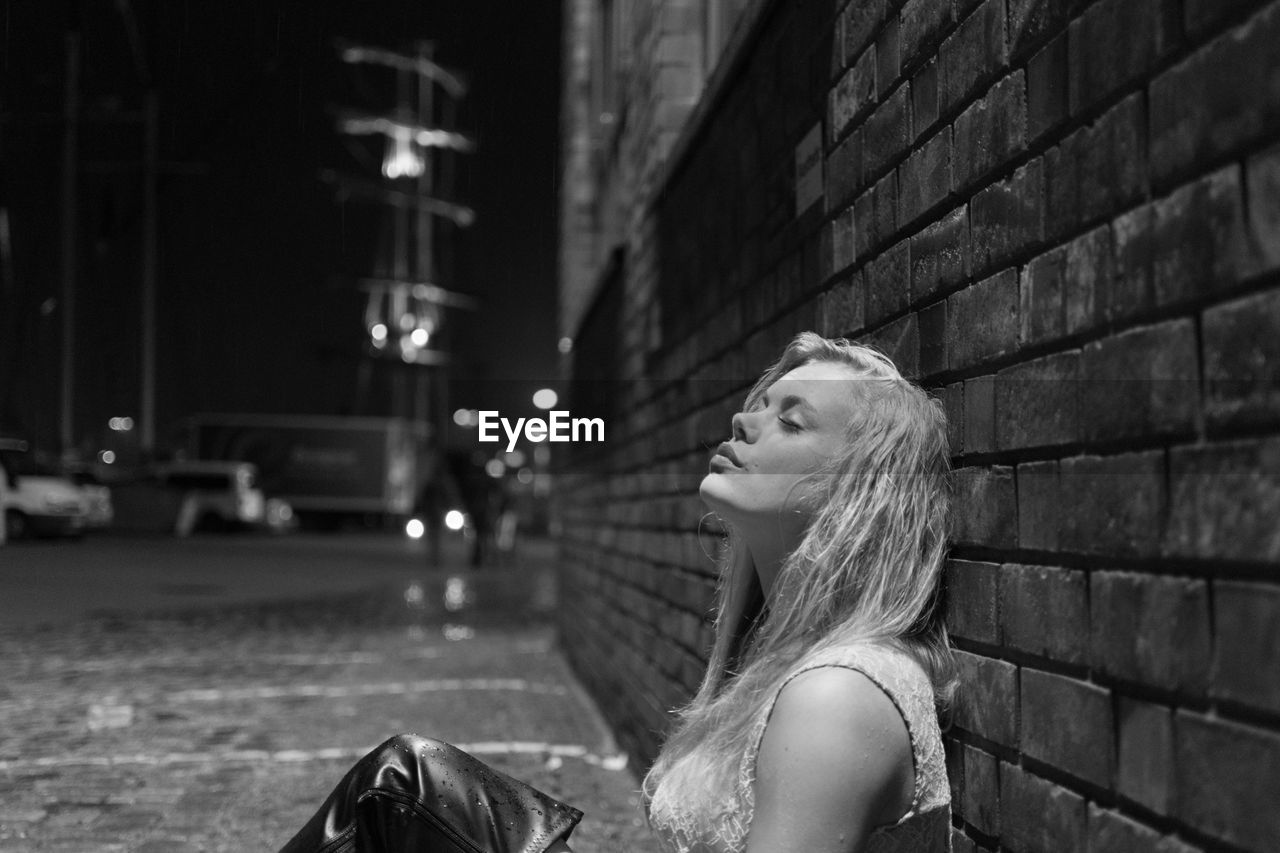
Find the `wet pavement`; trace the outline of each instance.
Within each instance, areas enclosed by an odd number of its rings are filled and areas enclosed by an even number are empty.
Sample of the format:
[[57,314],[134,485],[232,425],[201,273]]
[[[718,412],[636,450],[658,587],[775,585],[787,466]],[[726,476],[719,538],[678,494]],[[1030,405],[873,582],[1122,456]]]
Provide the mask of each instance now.
[[415,570],[399,581],[382,579],[365,589],[277,599],[94,614],[71,621],[0,631],[0,851],[234,851],[278,849],[307,819],[354,760],[393,733],[414,732],[456,743],[493,766],[587,812],[571,841],[579,853],[648,853],[657,849],[642,819],[635,768],[627,767],[601,717],[563,661],[549,617],[557,601],[552,551],[544,544],[526,548],[519,565],[475,571],[459,567]]

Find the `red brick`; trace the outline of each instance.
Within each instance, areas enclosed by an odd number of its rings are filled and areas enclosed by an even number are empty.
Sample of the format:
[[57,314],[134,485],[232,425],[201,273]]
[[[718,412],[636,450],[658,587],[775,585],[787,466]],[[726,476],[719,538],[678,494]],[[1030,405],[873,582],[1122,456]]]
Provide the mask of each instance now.
[[1256,0],[1185,0],[1185,24],[1188,34],[1199,35],[1202,31],[1248,7],[1262,5]]
[[938,45],[944,32],[948,29],[953,20],[951,3],[940,3],[935,0],[907,0],[901,11],[901,23],[899,37],[901,61],[904,68],[913,67],[917,61]]
[[984,0],[975,12],[960,23],[955,32],[944,41],[939,52],[942,87],[941,113],[949,114],[995,79],[1006,65],[1004,0]]
[[830,337],[854,335],[865,326],[863,307],[863,286],[862,271],[858,271],[850,277],[839,282],[823,295],[820,326],[822,335]]
[[1081,400],[1085,440],[1094,442],[1141,435],[1184,434],[1194,430],[1200,409],[1199,374],[1195,325],[1192,320],[1182,319],[1130,330],[1086,346],[1083,351]]
[[946,621],[949,632],[954,636],[975,641],[996,644],[999,638],[998,616],[999,568],[996,564],[956,560],[949,560],[946,567],[945,583],[947,608]]
[[1020,69],[997,83],[981,98],[968,107],[955,121],[953,128],[953,190],[959,192],[967,189],[975,182],[981,180],[1023,149],[1025,137],[1024,74]]
[[919,359],[920,345],[917,314],[910,313],[876,330],[867,336],[868,342],[874,345],[891,358],[902,374],[908,378],[915,378],[919,376]]
[[1163,455],[1160,450],[1103,457],[1083,456],[1062,459],[1060,466],[1060,483],[1064,506],[1072,510],[1063,514],[1060,531],[1061,544],[1064,549],[1076,553],[1144,556],[1156,553],[1166,502]]
[[957,650],[956,655],[962,689],[955,711],[955,722],[958,727],[1002,746],[1016,746],[1018,737],[1018,672],[1016,667],[1009,663]]
[[946,302],[943,300],[921,309],[918,314],[918,320],[920,339],[920,371],[922,376],[927,377],[945,371],[947,367],[946,338]]
[[1211,646],[1207,584],[1203,581],[1118,572],[1096,572],[1091,578],[1091,647],[1095,666],[1115,678],[1167,689],[1202,694],[1207,687],[1210,663]]
[[1087,110],[1117,91],[1141,79],[1175,46],[1178,35],[1177,7],[1174,0],[1104,0],[1089,8],[1082,16],[1071,22],[1069,40],[1071,78],[1070,83],[1070,110],[1073,115]]
[[654,55],[655,65],[674,65],[683,66],[691,69],[700,66],[702,61],[702,40],[698,34],[693,32],[669,31],[662,33],[657,40],[657,48]]
[[979,831],[987,835],[995,836],[999,834],[999,781],[996,755],[965,745],[963,766],[964,772],[963,798],[961,804],[963,814],[968,822]]
[[[1011,62],[1018,63],[1049,38],[1065,29],[1069,10],[1068,4],[1051,0],[1008,0],[1008,39]],[[1065,37],[1060,37],[1058,41],[1065,43]],[[1065,55],[1062,62],[1065,68]]]
[[1086,827],[1085,801],[1081,796],[1013,765],[1004,764],[1000,767],[1002,847],[1025,853],[1056,853],[1084,850]]
[[897,197],[898,193],[896,172],[891,171],[872,186],[872,215],[874,216],[873,231],[876,246],[883,246],[891,237],[897,229]]
[[898,221],[903,227],[910,224],[945,200],[951,185],[950,157],[951,153],[951,127],[944,127],[938,133],[910,155],[898,169],[899,202]]
[[955,472],[954,537],[956,542],[998,548],[1011,548],[1015,545],[1017,528],[1016,507],[1012,469],[1006,466],[960,468]]
[[910,120],[909,116],[910,96],[910,84],[903,84],[882,102],[863,124],[863,152],[864,180],[875,180],[902,154],[907,151],[910,138]]
[[[939,62],[933,58],[911,78],[912,112],[912,127],[913,137],[918,139],[925,133],[930,132],[939,119],[939,103],[940,93]],[[927,5],[934,6],[939,5],[923,0]]]
[[859,55],[870,43],[873,37],[879,30],[888,16],[888,0],[859,0],[859,2],[850,2],[845,8],[843,30],[844,44],[844,56],[849,57]]
[[1113,275],[1114,248],[1111,229],[1107,226],[1100,226],[1072,241],[1067,245],[1065,274],[1064,305],[1065,328],[1068,335],[1090,330],[1105,321],[1109,314],[1109,300],[1114,298]]
[[[1003,643],[1016,649],[1070,663],[1082,663],[1086,661],[1089,617],[1088,586],[1084,572],[1044,566],[1010,564],[1003,567],[1000,576],[1000,611],[1003,628]],[[1019,485],[1022,481],[1023,466],[1019,466]]]
[[1272,711],[1280,711],[1280,655],[1275,654],[1280,645],[1280,588],[1269,584],[1226,581],[1215,581],[1213,602],[1215,634],[1212,694],[1216,697]]
[[820,255],[822,263],[819,273],[820,278],[825,281],[834,274],[849,266],[853,260],[853,218],[851,209],[824,224],[820,232]]
[[861,116],[875,104],[875,52],[873,47],[862,54],[831,91],[829,98],[829,123],[831,140],[837,139]]
[[1212,425],[1268,425],[1280,421],[1280,376],[1276,366],[1280,364],[1280,291],[1273,290],[1213,307],[1203,312],[1202,326],[1206,417]]
[[1188,173],[1196,166],[1242,150],[1271,134],[1280,122],[1280,75],[1275,74],[1274,50],[1280,39],[1280,6],[1270,3],[1244,24],[1227,32],[1157,78],[1150,84],[1151,160],[1153,175],[1163,183]]
[[866,282],[866,322],[872,326],[881,324],[891,316],[904,311],[910,301],[909,243],[905,241],[896,244],[868,263],[865,268]]
[[1280,146],[1276,146],[1249,159],[1246,169],[1248,232],[1252,253],[1251,273],[1268,272],[1280,267]]
[[1122,697],[1117,705],[1118,723],[1118,752],[1116,789],[1119,794],[1159,814],[1167,814],[1172,802],[1174,778],[1173,753],[1173,713],[1165,707]]
[[963,394],[963,383],[957,382],[945,387],[942,397],[947,419],[947,434],[950,453],[958,456],[963,450],[964,399]]
[[933,295],[944,288],[957,284],[967,278],[969,273],[970,237],[967,206],[960,206],[927,227],[911,238],[912,294],[921,298]]
[[1020,257],[1041,241],[1043,232],[1042,213],[1043,192],[1042,160],[1037,158],[1018,169],[1010,179],[990,186],[973,197],[970,203],[970,216],[972,243],[972,271],[975,276],[982,276]]
[[1068,117],[1068,64],[1067,39],[1064,33],[1044,47],[1031,58],[1027,66],[1027,134],[1029,140],[1034,140],[1055,129]]
[[825,193],[826,211],[830,213],[842,209],[850,204],[856,191],[861,188],[862,155],[860,130],[856,130],[832,150],[825,163]]
[[1059,521],[1061,514],[1061,500],[1058,461],[1031,462],[1019,464],[1016,469],[1017,508],[1018,518],[1018,544],[1021,549],[1055,551],[1059,548]]
[[996,442],[1001,450],[1068,444],[1077,441],[1080,435],[1079,373],[1080,351],[1074,350],[1043,357],[1000,371],[996,385]]
[[1020,280],[1020,337],[1024,343],[1033,343],[1055,339],[1065,334],[1064,298],[1064,283],[1066,252],[1062,246],[1032,259],[1023,269]]
[[1176,766],[1177,772],[1175,813],[1180,820],[1202,832],[1249,850],[1272,850],[1280,836],[1280,809],[1275,808],[1275,792],[1280,790],[1280,734],[1180,710],[1175,716]]
[[958,808],[958,804],[962,802],[964,774],[963,767],[963,757],[964,749],[963,744],[951,738],[944,738],[943,746],[948,782],[953,808]]
[[876,219],[874,205],[874,195],[872,189],[867,189],[853,201],[855,223],[854,244],[855,256],[861,258],[870,257],[888,235],[882,236],[876,233]]
[[1089,824],[1088,853],[1192,853],[1193,849],[1174,837],[1164,836],[1152,829],[1112,811],[1106,810],[1089,803]]
[[951,369],[961,369],[1014,350],[1017,345],[1019,333],[1019,298],[1017,270],[1009,269],[974,284],[950,296],[948,302],[948,350]]
[[844,33],[845,15],[838,15],[832,23],[831,33],[832,37],[830,59],[828,70],[828,82],[835,82],[846,67],[844,48]]
[[1154,243],[1153,224],[1153,209],[1151,205],[1144,205],[1117,218],[1112,225],[1114,244],[1113,264],[1114,276],[1104,310],[1107,321],[1123,320],[1146,311],[1155,303],[1152,281],[1152,264]]
[[1021,746],[1023,753],[1104,788],[1110,788],[1114,765],[1113,723],[1110,692],[1095,685],[1058,675],[1023,667],[1020,680]]
[[1146,191],[1147,173],[1146,119],[1143,93],[1139,92],[1123,100],[1100,118],[1094,125],[1087,129],[1080,149],[1078,198],[1080,218],[1087,221],[1113,215],[1141,198]]
[[1079,220],[1080,151],[1085,135],[1085,129],[1081,129],[1066,138],[1057,146],[1046,151],[1043,157],[1045,178],[1044,219],[1045,238],[1051,242],[1064,238],[1076,230]]
[[1274,522],[1280,515],[1280,439],[1266,438],[1200,446],[1173,448],[1170,453],[1170,514],[1164,548],[1165,554],[1205,559],[1280,562],[1280,529]]
[[964,445],[966,453],[981,453],[992,452],[997,448],[996,437],[996,414],[995,375],[986,375],[965,381]]
[[877,96],[881,98],[891,89],[899,77],[900,67],[899,16],[890,16],[877,38],[875,46],[876,64]]

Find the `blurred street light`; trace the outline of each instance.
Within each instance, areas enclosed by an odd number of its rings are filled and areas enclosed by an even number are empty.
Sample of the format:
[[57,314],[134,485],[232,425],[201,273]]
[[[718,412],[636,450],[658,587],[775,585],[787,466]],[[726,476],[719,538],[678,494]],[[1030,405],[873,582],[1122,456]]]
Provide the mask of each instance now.
[[547,410],[552,409],[556,404],[558,400],[558,396],[554,390],[547,388],[543,388],[534,393],[532,400],[535,406],[540,409]]

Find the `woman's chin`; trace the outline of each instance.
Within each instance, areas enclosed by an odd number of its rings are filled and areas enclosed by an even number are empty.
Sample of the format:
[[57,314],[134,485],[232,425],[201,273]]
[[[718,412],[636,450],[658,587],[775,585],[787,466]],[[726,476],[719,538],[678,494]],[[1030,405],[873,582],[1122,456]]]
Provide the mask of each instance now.
[[699,496],[708,509],[724,517],[732,515],[733,511],[731,488],[724,475],[713,472],[706,475],[701,482],[699,489]]

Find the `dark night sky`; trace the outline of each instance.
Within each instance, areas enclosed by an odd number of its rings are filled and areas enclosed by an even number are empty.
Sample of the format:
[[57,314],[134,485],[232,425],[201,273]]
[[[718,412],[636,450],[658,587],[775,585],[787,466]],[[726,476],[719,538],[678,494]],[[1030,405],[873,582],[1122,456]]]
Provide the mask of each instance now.
[[[437,61],[464,74],[471,85],[458,122],[479,141],[476,153],[458,157],[457,198],[477,210],[478,222],[455,239],[450,287],[477,295],[484,308],[475,314],[451,312],[451,347],[461,360],[450,404],[522,410],[530,392],[556,376],[555,296],[560,35],[559,4],[456,0],[444,2],[287,2],[283,0],[206,4],[169,0],[134,0],[142,41],[160,93],[160,161],[160,216],[158,409],[161,437],[174,417],[201,411],[385,413],[393,362],[380,363],[362,406],[355,393],[364,301],[351,278],[378,271],[379,234],[390,225],[387,209],[352,199],[340,204],[318,173],[325,168],[376,177],[382,143],[340,138],[328,109],[336,104],[380,109],[391,104],[395,77],[388,71],[339,63],[334,37],[402,49],[421,37],[435,41]],[[40,437],[56,435],[59,335],[59,240],[60,145],[67,13],[50,14],[58,6],[4,0],[0,36],[0,195],[11,209],[16,282],[3,304],[14,312],[8,320],[0,419]],[[83,0],[84,63],[77,350],[77,434],[95,435],[108,415],[137,413],[139,244],[142,239],[138,124],[97,118],[136,109],[141,92],[123,21],[111,0]]]

